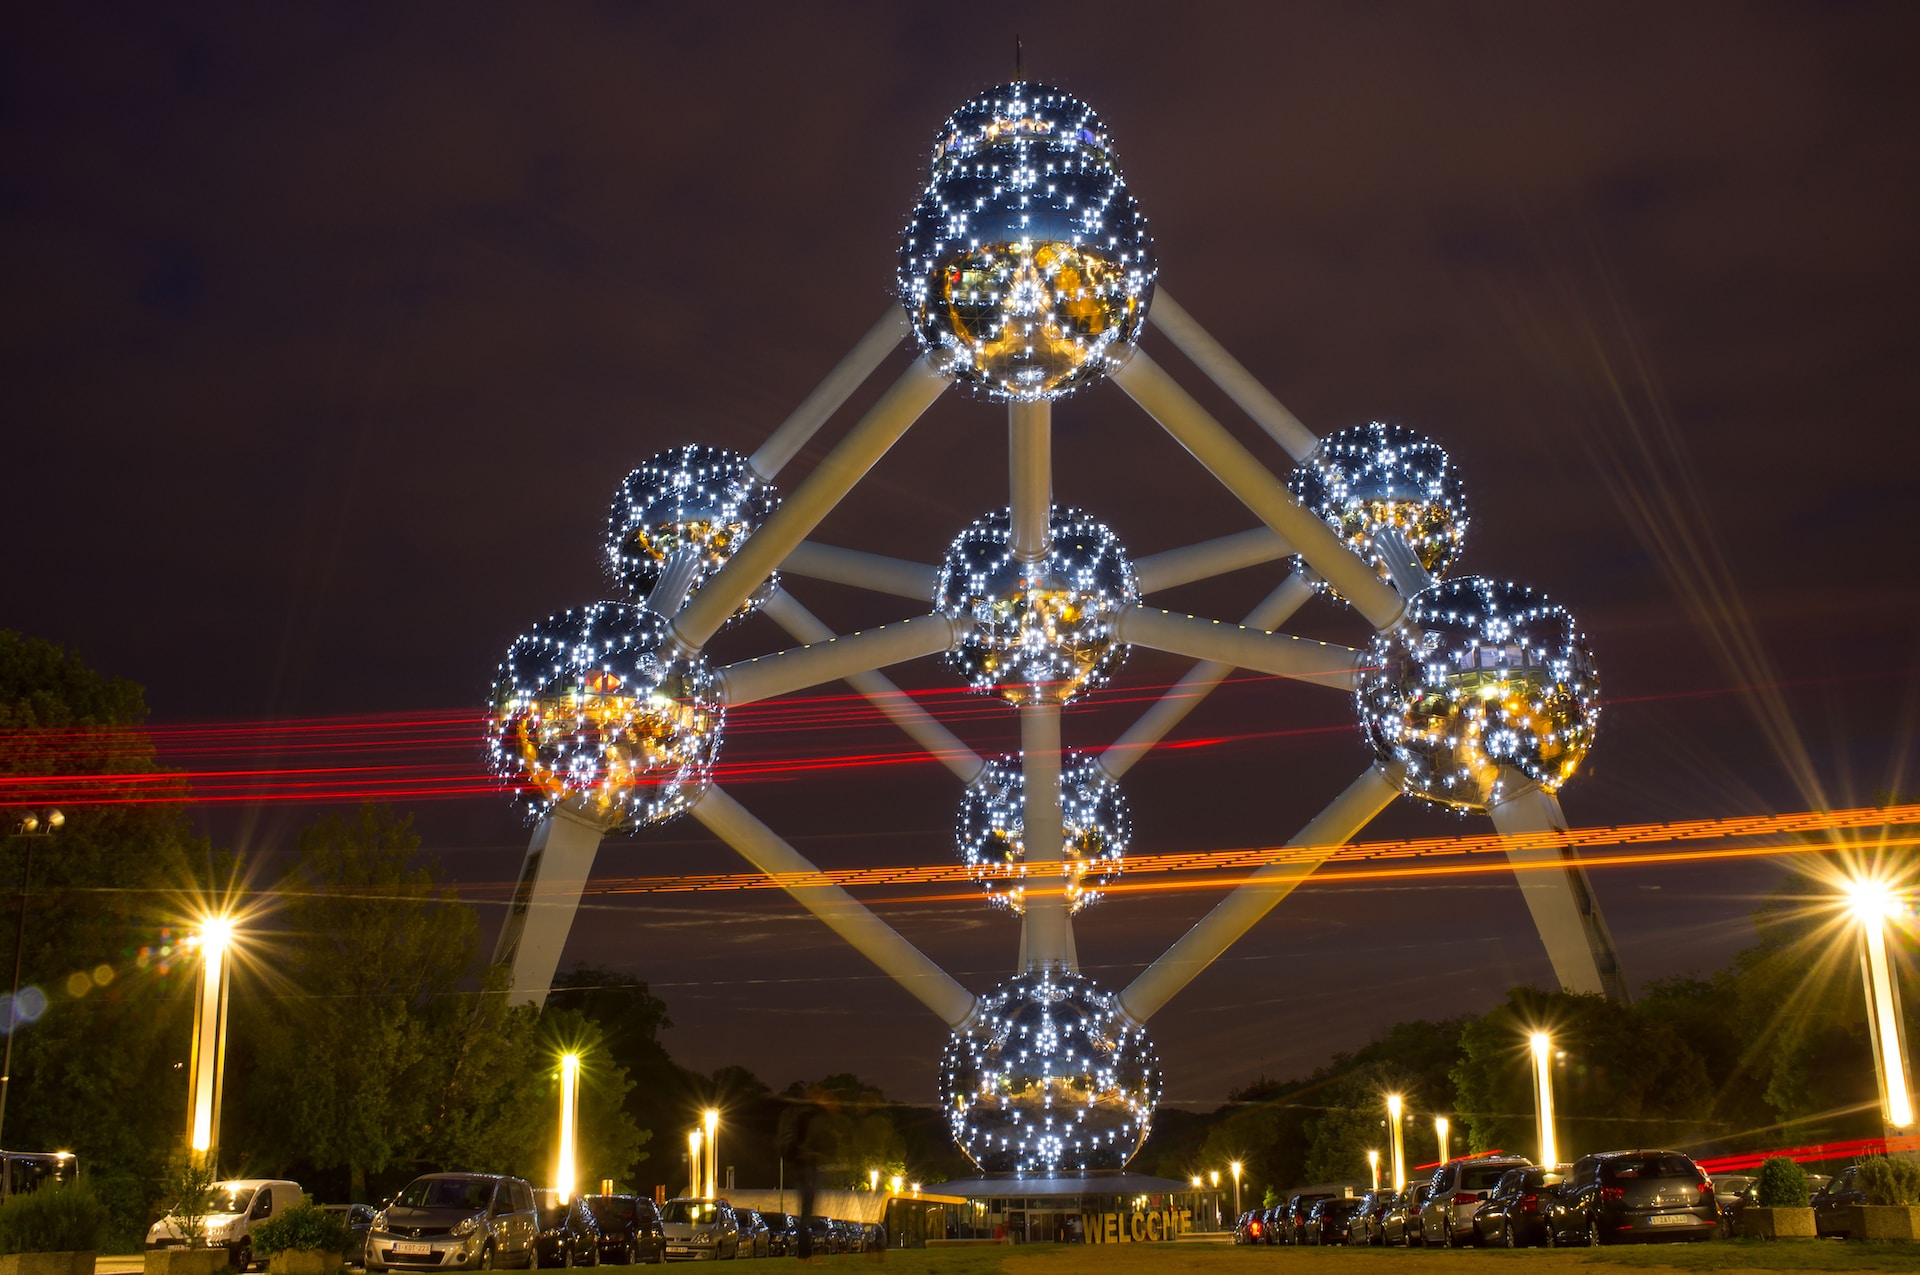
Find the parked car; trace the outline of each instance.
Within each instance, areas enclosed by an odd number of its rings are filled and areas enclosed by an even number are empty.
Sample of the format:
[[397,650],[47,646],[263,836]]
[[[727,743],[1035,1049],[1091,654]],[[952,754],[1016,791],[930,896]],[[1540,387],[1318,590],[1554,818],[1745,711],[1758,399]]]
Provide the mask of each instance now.
[[1282,1235],[1284,1225],[1283,1220],[1288,1206],[1282,1203],[1266,1208],[1260,1215],[1260,1229],[1257,1243],[1268,1246],[1283,1242]]
[[667,1260],[726,1260],[739,1257],[740,1237],[734,1211],[723,1201],[681,1197],[669,1200],[661,1212]]
[[1432,1190],[1431,1182],[1412,1185],[1397,1194],[1382,1218],[1382,1244],[1400,1246],[1416,1246],[1424,1243],[1420,1221],[1421,1210]]
[[1475,1212],[1508,1170],[1518,1167],[1531,1167],[1531,1162],[1522,1156],[1455,1160],[1442,1165],[1433,1175],[1431,1191],[1421,1210],[1420,1227],[1425,1244],[1447,1247],[1472,1243],[1476,1237],[1473,1219]]
[[659,1263],[665,1260],[665,1241],[658,1209],[652,1199],[633,1195],[591,1195],[584,1197],[600,1232],[600,1256],[602,1261],[625,1265],[640,1263]]
[[1297,1245],[1303,1243],[1306,1219],[1314,1204],[1323,1199],[1331,1198],[1330,1193],[1300,1193],[1293,1195],[1282,1209],[1280,1220],[1280,1233],[1273,1238],[1274,1243]]
[[800,1229],[805,1235],[804,1245],[814,1255],[832,1254],[838,1251],[836,1234],[830,1219],[816,1215],[800,1218]]
[[1814,1214],[1816,1235],[1852,1238],[1851,1207],[1865,1203],[1864,1192],[1857,1183],[1858,1166],[1850,1166],[1824,1184],[1821,1189],[1809,1195]]
[[[250,1269],[254,1262],[251,1232],[259,1224],[279,1215],[303,1199],[300,1185],[286,1180],[248,1179],[216,1183],[201,1222],[206,1245],[226,1247],[232,1267],[241,1273]],[[187,1242],[182,1219],[172,1210],[149,1228],[144,1245],[148,1250],[184,1247]]]
[[1377,1245],[1382,1243],[1381,1221],[1395,1198],[1395,1193],[1385,1189],[1376,1189],[1365,1194],[1347,1218],[1344,1242],[1350,1245]]
[[539,1228],[535,1240],[535,1267],[568,1267],[599,1265],[601,1236],[594,1218],[583,1197],[575,1196],[563,1200],[554,1190],[538,1189],[535,1194]]
[[1638,1150],[1587,1155],[1576,1162],[1552,1204],[1548,1219],[1548,1244],[1606,1244],[1637,1241],[1710,1239],[1720,1222],[1712,1183],[1690,1157],[1676,1151]]
[[737,1207],[734,1211],[740,1236],[739,1256],[749,1258],[770,1256],[771,1250],[770,1228],[759,1211]]
[[0,1198],[14,1194],[24,1194],[50,1182],[70,1182],[77,1176],[78,1162],[73,1152],[46,1153],[0,1152]]
[[323,1205],[323,1210],[337,1217],[347,1229],[350,1237],[348,1248],[343,1257],[347,1265],[365,1268],[367,1238],[375,1210],[367,1204]]
[[796,1256],[800,1226],[797,1218],[789,1214],[765,1213],[761,1215],[769,1227],[769,1252],[772,1257],[783,1257]]
[[1757,1178],[1747,1175],[1730,1175],[1714,1175],[1710,1178],[1721,1217],[1718,1235],[1724,1239],[1739,1236],[1739,1218],[1744,1209],[1753,1202],[1757,1189]]
[[1509,1169],[1473,1214],[1473,1225],[1477,1233],[1476,1242],[1506,1248],[1528,1247],[1546,1244],[1546,1215],[1552,1196],[1565,1180],[1565,1175],[1556,1168],[1526,1167]]
[[1311,1206],[1299,1229],[1297,1243],[1312,1245],[1337,1245],[1346,1243],[1346,1227],[1348,1219],[1361,1203],[1360,1197],[1330,1196],[1318,1200]]
[[535,1241],[540,1226],[532,1186],[523,1179],[491,1174],[437,1173],[416,1178],[371,1220],[366,1259],[369,1274],[390,1270],[529,1268],[535,1265]]
[[1263,1228],[1263,1210],[1251,1209],[1242,1213],[1235,1222],[1234,1243],[1238,1245],[1258,1244]]

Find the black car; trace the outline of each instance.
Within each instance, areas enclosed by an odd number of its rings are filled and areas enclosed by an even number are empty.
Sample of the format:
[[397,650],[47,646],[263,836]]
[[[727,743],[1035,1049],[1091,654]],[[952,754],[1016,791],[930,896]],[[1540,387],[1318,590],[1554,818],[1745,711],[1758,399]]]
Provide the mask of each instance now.
[[1809,1202],[1814,1212],[1816,1236],[1852,1237],[1852,1206],[1865,1204],[1865,1194],[1857,1183],[1858,1167],[1852,1166],[1833,1177],[1819,1190],[1811,1194]]
[[600,1234],[599,1251],[602,1262],[626,1265],[641,1263],[664,1263],[665,1240],[658,1209],[652,1199],[633,1195],[590,1195],[583,1198],[592,1214]]
[[1708,1239],[1715,1233],[1720,1219],[1712,1184],[1691,1158],[1680,1152],[1661,1150],[1635,1150],[1589,1155],[1576,1162],[1548,1211],[1547,1242],[1551,1245],[1583,1245],[1646,1241]]
[[339,1219],[348,1228],[349,1242],[343,1258],[347,1265],[365,1268],[367,1239],[374,1213],[372,1206],[364,1204],[322,1206],[323,1210]]
[[1303,1243],[1307,1218],[1314,1205],[1324,1199],[1332,1198],[1330,1193],[1300,1193],[1293,1196],[1282,1209],[1280,1220],[1281,1232],[1272,1242],[1297,1245]]
[[1284,1202],[1267,1208],[1262,1215],[1262,1223],[1259,1243],[1269,1246],[1288,1242],[1286,1238],[1286,1216],[1289,1208]]
[[800,1220],[800,1228],[803,1233],[798,1250],[800,1254],[826,1255],[841,1251],[836,1229],[832,1221],[822,1216],[809,1216]]
[[1350,1245],[1378,1245],[1384,1242],[1381,1222],[1396,1197],[1396,1193],[1386,1189],[1376,1189],[1363,1196],[1347,1218],[1345,1242]]
[[1381,1218],[1381,1242],[1385,1245],[1410,1247],[1424,1243],[1419,1216],[1432,1189],[1431,1182],[1414,1185],[1394,1196]]
[[1346,1227],[1348,1219],[1357,1209],[1362,1201],[1358,1197],[1329,1197],[1320,1198],[1310,1208],[1297,1233],[1296,1243],[1311,1245],[1337,1245],[1346,1243]]
[[1564,1174],[1541,1166],[1509,1169],[1475,1212],[1472,1219],[1479,1244],[1510,1248],[1529,1247],[1546,1243],[1546,1215],[1554,1194],[1564,1181]]
[[535,1267],[560,1267],[595,1266],[599,1265],[602,1237],[593,1213],[581,1195],[562,1202],[556,1191],[536,1190],[535,1196],[538,1207],[538,1233],[535,1240]]
[[1746,1207],[1754,1202],[1758,1179],[1751,1175],[1713,1175],[1711,1179],[1721,1216],[1719,1235],[1723,1238],[1734,1238],[1739,1236],[1740,1215]]
[[775,1257],[796,1256],[800,1224],[795,1215],[768,1212],[761,1214],[768,1227],[769,1245],[769,1255]]

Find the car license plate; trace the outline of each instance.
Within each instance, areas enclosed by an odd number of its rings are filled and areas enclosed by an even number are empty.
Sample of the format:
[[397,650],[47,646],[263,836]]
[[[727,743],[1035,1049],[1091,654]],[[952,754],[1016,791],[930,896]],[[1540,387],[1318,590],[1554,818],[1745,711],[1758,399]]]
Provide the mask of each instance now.
[[666,1250],[668,1253],[679,1254],[687,1253],[689,1250],[688,1246],[682,1245],[669,1245]]
[[1698,1223],[1698,1219],[1690,1214],[1677,1214],[1655,1215],[1649,1219],[1649,1225],[1689,1225]]
[[396,1242],[391,1246],[395,1253],[406,1255],[426,1255],[432,1252],[431,1245],[421,1242]]

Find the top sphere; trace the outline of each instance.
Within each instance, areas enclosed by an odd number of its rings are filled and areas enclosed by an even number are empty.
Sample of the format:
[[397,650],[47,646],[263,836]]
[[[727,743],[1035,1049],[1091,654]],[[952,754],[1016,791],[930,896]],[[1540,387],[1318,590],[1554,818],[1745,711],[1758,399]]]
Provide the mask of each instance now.
[[1111,157],[1110,138],[1092,109],[1072,95],[1044,86],[1016,81],[974,99],[949,117],[935,144],[931,178],[904,233],[899,262],[898,291],[924,349],[950,352],[956,376],[994,397],[1030,400],[1057,397],[1096,379],[1138,339],[1157,269],[1147,226]]
[[[763,524],[780,503],[776,490],[756,474],[743,457],[726,449],[689,445],[659,453],[628,474],[615,494],[609,521],[607,559],[609,571],[636,603],[654,602],[650,609],[671,616],[692,592],[724,566],[743,541]],[[769,595],[777,581],[771,577],[737,613],[747,614]],[[667,599],[651,597],[664,577],[678,597]]]
[[[1434,578],[1443,576],[1458,554],[1470,523],[1462,482],[1446,451],[1426,436],[1392,423],[1371,422],[1327,436],[1290,476],[1289,487],[1296,500],[1328,523],[1354,552],[1368,562],[1383,580],[1392,581],[1387,561],[1375,539],[1381,532],[1393,532],[1402,538],[1423,567]],[[1331,590],[1315,573],[1307,572],[1319,590]]]

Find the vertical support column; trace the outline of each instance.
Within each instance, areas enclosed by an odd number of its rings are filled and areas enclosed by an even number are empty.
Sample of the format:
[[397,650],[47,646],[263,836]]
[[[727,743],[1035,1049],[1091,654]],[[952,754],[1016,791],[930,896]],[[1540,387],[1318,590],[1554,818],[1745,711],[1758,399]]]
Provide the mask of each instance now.
[[497,940],[493,964],[510,968],[509,1003],[543,1006],[605,830],[599,823],[564,805],[545,817],[534,831],[510,908]]
[[1038,562],[1047,555],[1050,538],[1050,510],[1052,502],[1050,459],[1050,401],[1041,400],[1033,402],[1014,401],[1009,404],[1009,437],[1011,532],[1010,548],[1017,559],[1024,563]]
[[[1623,1004],[1631,1001],[1614,946],[1586,874],[1569,846],[1548,844],[1508,845],[1506,851],[1559,983],[1568,992],[1602,994]],[[1489,811],[1496,829],[1505,836],[1566,832],[1569,825],[1556,797],[1512,771],[1506,778],[1519,789]]]
[[1065,890],[1063,817],[1060,796],[1061,757],[1059,705],[1048,701],[1021,706],[1021,721],[1024,807],[1022,818],[1026,877],[1021,972],[1077,971],[1077,957]]

